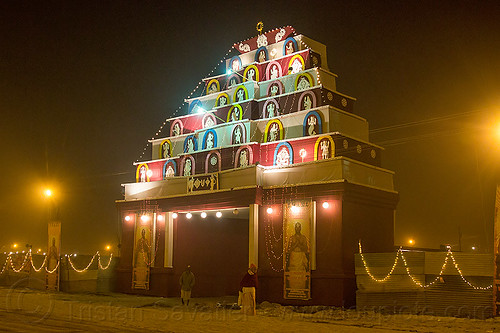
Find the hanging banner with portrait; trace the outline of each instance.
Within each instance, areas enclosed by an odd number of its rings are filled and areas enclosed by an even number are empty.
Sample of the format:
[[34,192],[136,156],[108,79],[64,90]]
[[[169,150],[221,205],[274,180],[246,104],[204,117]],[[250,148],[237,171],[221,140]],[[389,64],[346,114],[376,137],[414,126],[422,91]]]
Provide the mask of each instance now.
[[284,285],[284,299],[296,299],[307,300],[311,298],[310,290],[311,278],[311,244],[313,217],[313,202],[307,201],[297,201],[283,205],[283,236]]
[[132,285],[132,289],[142,289],[149,290],[150,267],[154,264],[154,254],[152,250],[154,247],[154,235],[153,237],[154,229],[154,214],[143,214],[136,219],[134,237],[133,268]]
[[61,235],[61,222],[48,222],[48,239],[46,271],[45,277],[46,287],[47,290],[58,291],[59,289],[60,273],[60,257]]

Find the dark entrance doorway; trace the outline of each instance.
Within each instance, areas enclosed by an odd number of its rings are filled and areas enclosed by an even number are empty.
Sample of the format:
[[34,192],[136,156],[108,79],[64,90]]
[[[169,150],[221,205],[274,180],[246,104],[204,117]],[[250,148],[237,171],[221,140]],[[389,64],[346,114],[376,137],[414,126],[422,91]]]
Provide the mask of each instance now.
[[248,262],[248,241],[249,237],[248,216],[248,208],[235,210],[221,210],[222,216],[218,218],[215,211],[206,212],[207,216],[203,219],[200,212],[191,212],[191,218],[187,218],[186,213],[179,213],[176,222],[176,231],[174,239],[174,256],[173,264],[178,277],[187,265],[191,265],[192,270],[196,277],[196,283],[193,293],[194,297],[237,295],[240,281],[247,268]]

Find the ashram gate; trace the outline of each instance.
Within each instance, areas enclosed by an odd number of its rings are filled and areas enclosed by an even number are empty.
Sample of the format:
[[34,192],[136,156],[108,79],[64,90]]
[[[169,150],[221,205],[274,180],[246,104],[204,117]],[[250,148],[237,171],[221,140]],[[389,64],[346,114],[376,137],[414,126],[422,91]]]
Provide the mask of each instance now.
[[185,115],[174,115],[166,120],[150,143],[150,156],[136,163],[136,181],[124,184],[125,198],[117,202],[122,227],[121,258],[118,274],[118,288],[121,292],[178,297],[179,293],[178,278],[189,263],[197,279],[192,296],[237,295],[240,280],[251,262],[258,266],[259,286],[257,290],[257,300],[300,305],[320,304],[342,306],[354,305],[356,288],[354,256],[361,238],[367,252],[390,252],[394,244],[394,214],[399,195],[393,187],[393,172],[380,167],[383,148],[369,142],[367,121],[353,112],[355,99],[336,91],[336,75],[328,70],[326,47],[286,26],[233,45],[234,56],[225,59],[223,73],[203,79],[204,92],[198,97],[188,96]]

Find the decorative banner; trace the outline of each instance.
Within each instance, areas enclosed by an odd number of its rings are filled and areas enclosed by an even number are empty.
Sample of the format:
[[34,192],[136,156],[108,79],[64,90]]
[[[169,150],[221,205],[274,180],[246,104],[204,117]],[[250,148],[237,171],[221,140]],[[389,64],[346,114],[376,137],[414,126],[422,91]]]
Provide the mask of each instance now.
[[202,191],[213,191],[219,189],[218,173],[211,173],[213,174],[189,177],[187,181],[187,193],[197,192]]
[[150,266],[152,265],[152,247],[152,232],[153,216],[146,214],[135,219],[134,249],[133,264],[132,289],[149,289]]
[[48,222],[48,246],[47,257],[46,282],[46,289],[49,290],[59,291],[60,271],[60,257],[61,235],[61,222]]
[[494,264],[495,268],[494,283],[494,316],[500,316],[500,185],[497,185],[496,194],[495,212],[494,219]]
[[313,206],[312,201],[298,201],[283,205],[283,232],[284,238],[283,238],[284,289],[284,299],[297,299],[306,300],[311,299],[310,291],[311,275],[311,249],[310,242],[312,234],[313,218]]

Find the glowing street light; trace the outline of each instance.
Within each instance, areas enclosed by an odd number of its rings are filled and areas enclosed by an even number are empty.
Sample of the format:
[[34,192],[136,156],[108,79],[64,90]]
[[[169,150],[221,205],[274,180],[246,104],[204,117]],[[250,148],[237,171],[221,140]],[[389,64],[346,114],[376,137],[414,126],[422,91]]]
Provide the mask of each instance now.
[[106,245],[105,249],[107,250],[105,251],[110,251],[111,250],[111,246],[110,245]]
[[50,189],[45,189],[44,192],[44,194],[47,198],[52,196],[53,194],[52,190]]
[[19,246],[17,245],[19,244],[15,243],[11,246],[15,249]]
[[409,239],[408,241],[409,245],[413,246],[415,243],[416,242],[412,239]]

